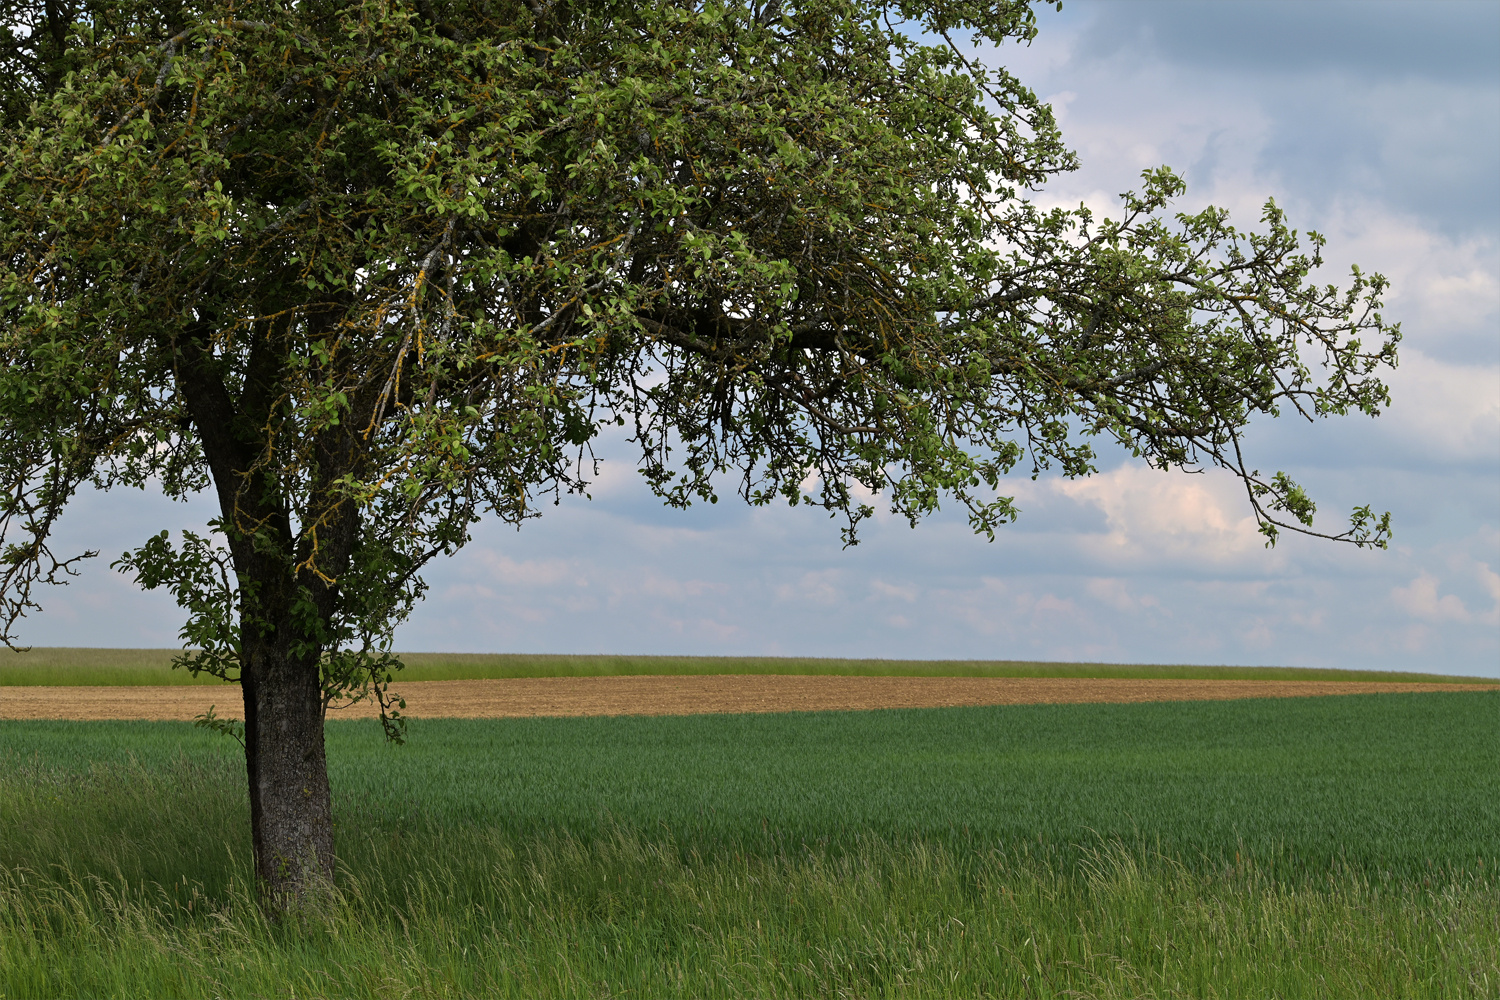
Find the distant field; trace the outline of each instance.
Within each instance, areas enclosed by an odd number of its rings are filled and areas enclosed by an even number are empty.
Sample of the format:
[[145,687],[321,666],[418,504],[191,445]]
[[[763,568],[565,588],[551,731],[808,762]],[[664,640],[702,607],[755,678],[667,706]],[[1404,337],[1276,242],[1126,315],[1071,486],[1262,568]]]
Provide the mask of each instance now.
[[413,721],[407,746],[384,745],[374,722],[336,721],[327,726],[342,898],[326,916],[289,926],[268,926],[250,901],[244,763],[234,742],[179,722],[0,722],[0,996],[997,996],[1311,996],[1494,997],[1500,990],[1500,693],[1449,693],[1131,705],[1044,705],[749,716]]
[[[1397,681],[1471,683],[1481,678],[1422,673],[1298,668],[964,660],[901,660],[810,658],[418,653],[401,653],[406,666],[400,678],[411,681],[573,676],[758,674],[890,676],[1144,678],[1270,680]],[[221,683],[209,677],[194,678],[170,665],[178,650],[39,647],[23,654],[0,649],[0,687],[51,685],[176,685]]]
[[[329,722],[327,741],[336,810],[349,837],[377,830],[420,837],[476,825],[521,838],[555,832],[592,840],[617,825],[643,831],[669,831],[677,842],[703,850],[778,850],[797,845],[849,843],[865,835],[947,841],[980,848],[1030,842],[1056,858],[1073,858],[1078,845],[1138,841],[1191,866],[1213,870],[1240,852],[1285,875],[1319,874],[1340,863],[1368,872],[1420,876],[1430,866],[1495,868],[1500,859],[1500,691],[1212,702],[1012,706],[752,715],[412,720],[406,746],[386,745],[374,720]],[[167,775],[191,760],[214,768],[230,801],[243,801],[243,764],[238,744],[183,722],[0,722],[0,771],[14,775],[22,764],[89,784],[136,772]],[[0,831],[0,859],[16,865],[19,831]]]

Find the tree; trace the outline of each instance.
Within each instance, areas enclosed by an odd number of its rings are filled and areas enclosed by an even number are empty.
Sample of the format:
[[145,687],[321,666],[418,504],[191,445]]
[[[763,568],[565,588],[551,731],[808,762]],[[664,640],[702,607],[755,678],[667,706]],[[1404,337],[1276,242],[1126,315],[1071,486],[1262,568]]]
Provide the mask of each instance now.
[[[1385,279],[1355,269],[1345,288],[1312,284],[1322,238],[1300,239],[1270,202],[1256,231],[1237,231],[1221,210],[1169,215],[1184,186],[1167,168],[1148,172],[1118,219],[1036,207],[1027,195],[1073,164],[1048,108],[1007,72],[982,68],[954,38],[1028,41],[1036,30],[1028,4],[849,0],[643,4],[554,0],[312,0],[287,7],[262,0],[10,2],[0,50],[0,384],[4,637],[10,644],[39,584],[65,581],[79,558],[52,552],[48,535],[77,489],[157,485],[174,498],[212,487],[220,508],[209,537],[157,535],[116,562],[147,587],[169,587],[187,613],[181,666],[240,681],[257,878],[269,906],[292,907],[332,875],[331,805],[322,737],[329,705],[374,695],[392,736],[401,736],[391,632],[422,596],[421,567],[463,545],[480,515],[521,523],[545,496],[587,488],[592,441],[606,424],[628,427],[647,481],[668,504],[714,501],[726,481],[749,503],[813,504],[845,517],[848,543],[871,510],[851,488],[860,483],[914,523],[952,497],[986,537],[1017,513],[1001,482],[1014,467],[1088,475],[1099,436],[1164,469],[1214,464],[1238,475],[1269,542],[1281,527],[1312,533],[1313,502],[1285,475],[1262,476],[1241,457],[1241,434],[1255,415],[1377,413],[1389,400],[1378,369],[1395,364],[1398,330],[1378,313]],[[1339,539],[1384,546],[1389,520],[1360,507]]]

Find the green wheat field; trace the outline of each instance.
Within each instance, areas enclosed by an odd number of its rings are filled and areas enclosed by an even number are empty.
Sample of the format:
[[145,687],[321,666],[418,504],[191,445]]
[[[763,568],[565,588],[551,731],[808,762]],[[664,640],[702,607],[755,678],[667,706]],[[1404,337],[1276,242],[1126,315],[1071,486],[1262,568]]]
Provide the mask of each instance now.
[[[323,911],[283,925],[267,924],[252,901],[243,763],[232,740],[181,723],[0,721],[0,993],[4,997],[625,997],[1499,997],[1500,981],[1500,691],[1124,705],[1076,705],[642,718],[413,720],[405,747],[383,743],[377,722],[333,721],[327,728],[340,868],[338,895]],[[629,658],[490,658],[483,670],[663,673]],[[166,670],[163,658],[76,671]]]

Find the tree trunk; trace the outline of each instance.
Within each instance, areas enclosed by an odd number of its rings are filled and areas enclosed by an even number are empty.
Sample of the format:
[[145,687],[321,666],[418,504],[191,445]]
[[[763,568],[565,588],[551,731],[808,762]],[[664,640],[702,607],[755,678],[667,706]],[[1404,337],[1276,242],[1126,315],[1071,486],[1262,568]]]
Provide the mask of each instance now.
[[334,861],[330,788],[327,770],[318,662],[290,655],[286,635],[244,636],[242,678],[245,715],[245,739],[255,870],[262,902],[273,912],[286,912],[314,902],[331,886]]
[[[297,565],[312,562],[312,552],[296,553],[297,535],[271,454],[285,401],[277,387],[285,357],[276,327],[264,324],[253,341],[243,387],[232,396],[212,356],[213,317],[207,316],[185,330],[168,345],[178,359],[177,376],[217,492],[240,591],[240,672],[245,714],[245,744],[256,877],[262,902],[274,914],[314,903],[331,886],[334,862],[330,788],[325,754],[319,632],[333,617],[339,593],[331,581],[344,571],[358,526],[357,516],[318,509],[312,520],[325,526],[323,559],[299,582]],[[346,471],[329,452],[320,469],[323,484],[335,482]]]

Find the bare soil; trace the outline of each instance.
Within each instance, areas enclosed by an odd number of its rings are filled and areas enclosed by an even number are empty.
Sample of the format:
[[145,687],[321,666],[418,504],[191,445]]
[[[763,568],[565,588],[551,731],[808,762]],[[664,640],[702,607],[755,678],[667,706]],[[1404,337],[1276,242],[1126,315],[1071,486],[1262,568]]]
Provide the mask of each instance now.
[[[702,675],[698,676],[620,676],[431,681],[392,685],[407,702],[406,714],[412,717],[480,718],[609,715],[669,715],[970,706],[1034,703],[1145,702],[1416,692],[1497,690],[1496,684],[1236,680],[813,676],[801,675]],[[242,718],[239,690],[232,687],[158,686],[148,687],[0,687],[0,719],[104,720],[109,719],[190,720],[212,706],[221,718]],[[331,718],[375,717],[376,707],[367,702],[330,713]]]

